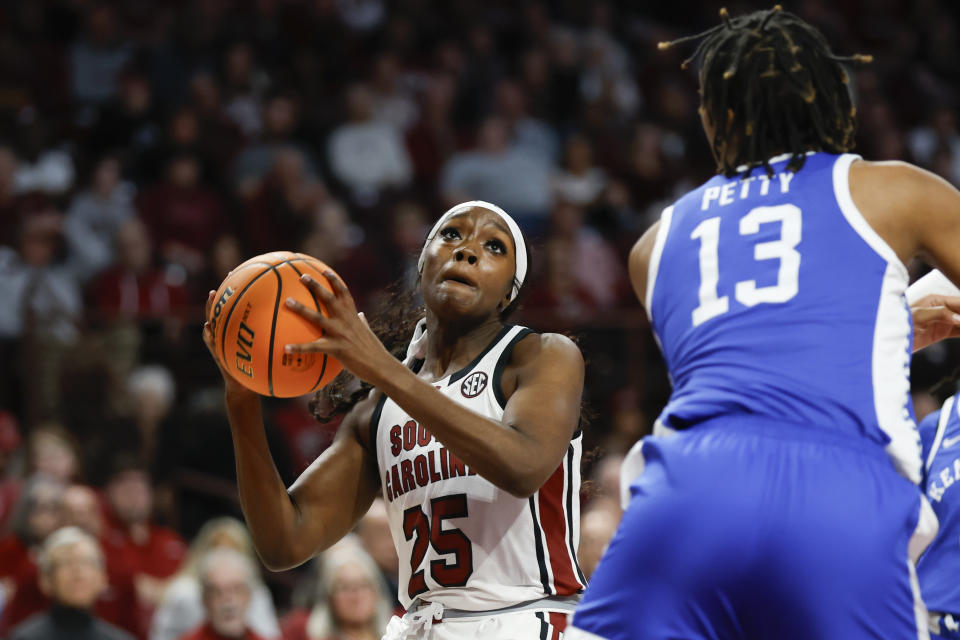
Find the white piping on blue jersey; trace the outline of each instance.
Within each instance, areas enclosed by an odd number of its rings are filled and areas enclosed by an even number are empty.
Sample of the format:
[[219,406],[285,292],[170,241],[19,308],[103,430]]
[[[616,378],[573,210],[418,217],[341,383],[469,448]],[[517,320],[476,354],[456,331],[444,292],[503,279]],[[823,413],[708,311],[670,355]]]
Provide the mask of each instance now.
[[[949,397],[942,406],[939,417],[937,431],[925,464],[925,468],[928,472],[940,447],[955,403],[956,395]],[[960,415],[960,403],[956,403],[956,407],[958,411],[958,415]]]
[[851,164],[860,157],[853,154],[844,154],[836,160],[833,170],[834,195],[844,217],[853,229],[887,264],[882,282],[874,330],[871,369],[875,410],[878,427],[891,439],[885,449],[899,473],[917,485],[922,479],[921,447],[918,430],[908,410],[909,397],[910,335],[911,329],[909,309],[905,300],[905,293],[909,280],[908,271],[895,252],[869,224],[853,201],[849,187],[849,172]]
[[671,225],[674,206],[669,206],[663,210],[658,227],[654,245],[649,260],[648,267],[647,282],[644,305],[648,318],[652,325],[653,320],[652,311],[653,294],[660,263],[664,247]]

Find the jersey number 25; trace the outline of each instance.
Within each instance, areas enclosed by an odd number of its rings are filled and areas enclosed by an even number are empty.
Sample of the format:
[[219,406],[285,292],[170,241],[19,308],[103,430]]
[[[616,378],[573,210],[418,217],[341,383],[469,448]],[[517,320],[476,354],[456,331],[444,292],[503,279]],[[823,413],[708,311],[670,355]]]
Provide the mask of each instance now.
[[[798,293],[799,269],[801,257],[795,247],[801,242],[801,210],[792,203],[751,209],[739,222],[739,233],[742,237],[759,233],[761,224],[776,222],[781,223],[781,231],[779,240],[757,243],[754,247],[754,260],[779,259],[778,281],[773,285],[758,287],[756,280],[746,280],[735,283],[734,294],[737,301],[748,307],[761,303],[783,303],[793,298]],[[692,323],[694,327],[729,311],[729,296],[717,296],[720,273],[719,254],[720,217],[712,217],[702,221],[690,235],[691,239],[700,240],[699,257],[700,285],[699,290],[699,304],[692,312]]]
[[411,599],[428,590],[423,569],[418,569],[425,558],[429,545],[432,545],[437,553],[442,555],[453,554],[454,560],[451,564],[443,559],[433,560],[430,564],[430,572],[434,581],[444,587],[455,587],[464,586],[473,572],[472,559],[472,543],[460,529],[443,529],[443,521],[452,518],[463,518],[468,516],[466,493],[435,498],[431,500],[432,524],[419,504],[404,511],[403,530],[407,541],[414,540],[410,562],[412,571],[408,587],[408,594]]

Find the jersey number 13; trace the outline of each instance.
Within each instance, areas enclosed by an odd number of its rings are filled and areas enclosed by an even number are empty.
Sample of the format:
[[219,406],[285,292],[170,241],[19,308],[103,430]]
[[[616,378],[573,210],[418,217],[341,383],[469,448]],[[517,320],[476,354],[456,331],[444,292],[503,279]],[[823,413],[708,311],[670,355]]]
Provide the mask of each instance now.
[[[754,247],[754,260],[779,259],[778,281],[773,285],[758,287],[756,280],[746,280],[735,283],[734,294],[737,301],[748,307],[761,303],[783,303],[793,298],[798,293],[799,269],[801,256],[795,248],[801,241],[801,210],[792,203],[751,209],[739,222],[739,233],[742,237],[759,233],[761,224],[779,222],[781,227],[779,240],[757,243]],[[690,235],[691,239],[700,240],[699,257],[700,285],[699,290],[699,304],[692,312],[692,323],[694,327],[729,311],[729,296],[717,296],[720,272],[719,253],[720,217],[712,217],[702,221]]]

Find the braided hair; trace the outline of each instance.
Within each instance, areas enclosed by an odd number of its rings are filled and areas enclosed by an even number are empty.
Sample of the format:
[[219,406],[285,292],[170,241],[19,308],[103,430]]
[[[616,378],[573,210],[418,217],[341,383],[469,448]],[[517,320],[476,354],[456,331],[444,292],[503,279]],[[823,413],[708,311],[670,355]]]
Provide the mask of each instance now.
[[761,165],[772,176],[769,158],[784,153],[792,154],[788,167],[795,171],[802,168],[807,151],[847,152],[854,147],[854,108],[848,88],[849,79],[840,62],[871,62],[871,56],[857,55],[846,57],[834,55],[822,34],[814,27],[778,6],[732,19],[725,8],[720,10],[721,24],[699,34],[659,43],[658,48],[662,50],[681,44],[698,41],[698,46],[682,66],[686,69],[692,61],[700,61],[701,108],[715,129],[712,150],[720,172],[729,177],[736,175],[738,166],[746,165],[745,176]]

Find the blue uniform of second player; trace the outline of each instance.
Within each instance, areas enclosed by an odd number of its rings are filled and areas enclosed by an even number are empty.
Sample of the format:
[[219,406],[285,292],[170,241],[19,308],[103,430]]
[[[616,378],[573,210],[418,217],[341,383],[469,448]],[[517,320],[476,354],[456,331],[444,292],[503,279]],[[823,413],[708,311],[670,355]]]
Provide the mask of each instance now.
[[642,442],[643,472],[630,487],[631,498],[619,530],[593,578],[568,638],[917,638],[927,625],[909,555],[920,544],[915,534],[925,509],[917,485],[921,476],[920,445],[909,396],[910,313],[904,299],[908,270],[863,218],[850,198],[847,177],[858,156],[814,153],[797,173],[786,168],[787,158],[772,158],[773,175],[717,176],[677,201],[662,217],[650,262],[646,306],[675,388],[657,423],[659,435]]
[[923,448],[924,472],[922,486],[939,520],[939,534],[918,562],[917,569],[922,595],[930,613],[933,637],[960,639],[960,536],[960,403],[958,394],[947,399],[941,410],[926,417],[919,425]]

